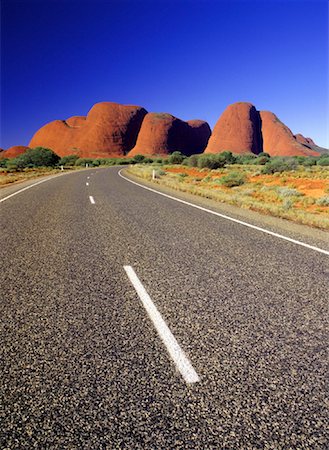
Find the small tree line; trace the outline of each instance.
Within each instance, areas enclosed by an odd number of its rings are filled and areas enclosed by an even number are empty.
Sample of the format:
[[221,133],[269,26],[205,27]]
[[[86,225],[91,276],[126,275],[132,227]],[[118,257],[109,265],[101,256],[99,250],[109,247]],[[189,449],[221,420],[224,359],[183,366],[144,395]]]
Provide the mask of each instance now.
[[0,167],[11,171],[22,170],[27,168],[50,167],[61,167],[86,166],[93,167],[111,165],[144,164],[182,164],[187,166],[201,168],[218,169],[229,165],[236,164],[259,165],[264,166],[261,173],[268,174],[290,170],[294,170],[300,165],[308,167],[315,166],[329,166],[329,154],[324,154],[317,157],[306,157],[302,156],[288,157],[272,157],[267,153],[261,153],[257,155],[250,154],[234,154],[229,151],[225,151],[218,154],[198,154],[187,157],[180,152],[176,151],[166,157],[156,156],[146,156],[140,154],[130,158],[82,158],[74,154],[61,157],[50,149],[42,147],[38,147],[28,150],[15,158],[10,159],[6,158],[0,159]]

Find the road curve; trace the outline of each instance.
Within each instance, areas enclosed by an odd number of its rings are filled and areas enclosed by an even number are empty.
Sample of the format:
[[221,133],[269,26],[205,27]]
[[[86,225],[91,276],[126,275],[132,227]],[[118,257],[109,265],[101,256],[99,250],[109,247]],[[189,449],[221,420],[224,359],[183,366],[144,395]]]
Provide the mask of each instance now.
[[[324,449],[328,447],[327,346],[328,340],[329,256],[177,202],[132,184],[118,176],[118,167],[79,172],[53,178],[7,199],[0,204],[1,366],[0,449],[54,448],[123,449]],[[132,268],[197,375],[191,382],[183,376],[152,321],[127,273],[126,267]],[[11,187],[11,194],[22,187]]]

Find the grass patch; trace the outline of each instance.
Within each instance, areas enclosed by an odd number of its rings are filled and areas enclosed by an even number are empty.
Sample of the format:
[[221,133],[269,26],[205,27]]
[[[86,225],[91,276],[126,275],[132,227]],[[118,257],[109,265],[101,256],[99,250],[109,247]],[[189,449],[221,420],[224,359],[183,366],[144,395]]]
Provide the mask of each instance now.
[[[315,165],[310,167],[300,166],[291,170],[269,174],[261,174],[256,165],[235,165],[227,165],[223,168],[214,169],[193,167],[182,165],[164,165],[160,167],[164,174],[156,178],[155,183],[185,192],[266,214],[290,220],[298,223],[329,230],[329,198],[326,194],[329,190],[329,167]],[[152,181],[152,166],[142,165],[129,166],[128,172],[146,180]]]

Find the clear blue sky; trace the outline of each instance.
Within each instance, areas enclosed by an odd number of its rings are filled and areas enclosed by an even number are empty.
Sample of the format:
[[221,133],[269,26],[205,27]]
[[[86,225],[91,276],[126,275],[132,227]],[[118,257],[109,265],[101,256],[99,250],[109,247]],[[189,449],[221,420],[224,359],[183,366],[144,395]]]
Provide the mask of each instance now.
[[144,106],[149,112],[168,112],[184,120],[198,118],[206,120],[213,126],[227,105],[237,101],[250,101],[260,110],[271,110],[296,133],[312,137],[319,145],[329,147],[328,126],[328,0],[265,0],[261,1],[215,0],[90,0],[20,0],[2,0],[1,55],[1,136],[0,147],[7,148],[13,145],[26,145],[36,130],[49,121],[66,118],[73,115],[85,115],[95,102],[110,101]]

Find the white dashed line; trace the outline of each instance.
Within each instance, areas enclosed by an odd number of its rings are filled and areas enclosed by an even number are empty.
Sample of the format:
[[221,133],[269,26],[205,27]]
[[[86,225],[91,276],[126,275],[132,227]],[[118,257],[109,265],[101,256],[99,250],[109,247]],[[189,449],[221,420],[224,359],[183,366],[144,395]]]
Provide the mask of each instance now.
[[318,252],[329,256],[329,251],[320,248],[288,237],[257,226],[251,224],[231,217],[208,209],[189,202],[164,193],[158,191],[131,180],[122,175],[121,172],[124,169],[121,169],[118,173],[120,177],[127,181],[140,187],[168,198],[203,211],[231,221],[250,228],[267,234],[290,242],[304,247]]
[[93,196],[89,196],[90,202],[91,204],[95,204],[95,200],[94,200]]
[[200,379],[194,368],[175,338],[159,312],[142,284],[138,278],[134,270],[131,266],[124,266],[124,270],[125,270],[129,279],[133,285],[143,305],[154,325],[159,335],[166,347],[177,368],[186,382],[190,384],[200,381]]
[[89,186],[89,184],[90,183],[86,182],[86,186]]

